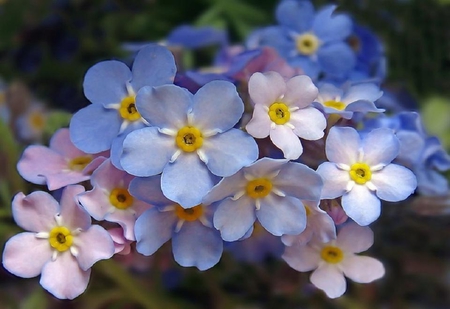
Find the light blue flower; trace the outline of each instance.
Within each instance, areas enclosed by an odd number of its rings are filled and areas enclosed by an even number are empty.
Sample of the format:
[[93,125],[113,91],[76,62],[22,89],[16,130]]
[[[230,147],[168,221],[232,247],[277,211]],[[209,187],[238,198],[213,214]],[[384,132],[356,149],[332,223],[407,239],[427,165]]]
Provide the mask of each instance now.
[[327,138],[325,150],[329,162],[323,162],[316,171],[323,177],[324,184],[321,199],[332,199],[342,196],[341,205],[348,216],[361,226],[369,225],[379,217],[381,209],[381,200],[393,202],[404,200],[415,190],[417,183],[415,175],[406,167],[391,163],[398,154],[400,149],[400,143],[392,130],[385,128],[380,128],[373,130],[362,139],[356,130],[350,127],[331,127]]
[[145,87],[140,90],[136,98],[136,105],[142,116],[150,126],[132,132],[125,138],[121,163],[124,169],[130,174],[141,177],[147,177],[162,173],[161,184],[162,190],[165,196],[187,208],[200,204],[204,195],[213,187],[217,180],[217,176],[224,177],[234,174],[242,167],[255,161],[258,156],[258,149],[255,140],[249,135],[241,130],[233,128],[243,114],[244,106],[233,84],[225,81],[213,81],[200,88],[194,96],[185,89],[174,85],[165,85],[158,87]]
[[167,199],[163,194],[160,187],[160,175],[144,178],[136,178],[131,181],[129,190],[132,195],[139,199],[155,206],[156,207],[147,210],[138,218],[135,224],[135,232],[137,243],[136,247],[138,252],[146,256],[151,255],[157,251],[165,242],[172,239],[172,248],[175,261],[182,266],[187,267],[194,266],[201,270],[205,270],[214,266],[220,259],[223,249],[223,242],[218,231],[212,227],[212,215],[215,209],[213,205],[202,204],[188,209],[184,209],[178,204]]
[[72,142],[80,149],[87,153],[96,153],[110,149],[112,162],[115,166],[120,168],[119,158],[122,152],[122,146],[123,140],[128,133],[146,125],[135,106],[135,95],[142,86],[157,86],[173,82],[176,70],[174,59],[170,51],[160,45],[149,45],[141,49],[136,57],[131,72],[126,64],[114,60],[100,62],[89,69],[85,76],[83,86],[85,96],[92,104],[80,110],[72,117],[70,125],[70,134]]
[[354,68],[356,61],[355,54],[345,40],[352,33],[352,20],[344,14],[333,14],[336,6],[332,5],[326,6],[316,13],[311,1],[300,1],[290,0],[280,2],[276,10],[276,16],[279,26],[273,26],[257,30],[249,37],[247,44],[249,48],[253,48],[264,45],[273,46],[292,66],[302,68],[311,78],[315,78],[322,72],[333,75],[345,75]]
[[214,225],[221,233],[222,238],[226,241],[233,241],[238,240],[245,236],[257,219],[266,230],[276,236],[280,236],[284,234],[300,234],[306,227],[306,213],[304,205],[300,199],[311,201],[319,201],[322,185],[322,180],[316,172],[303,164],[268,158],[263,158],[249,166],[245,167],[233,176],[222,179],[210,192],[204,199],[205,204],[220,200],[218,208],[214,215]]

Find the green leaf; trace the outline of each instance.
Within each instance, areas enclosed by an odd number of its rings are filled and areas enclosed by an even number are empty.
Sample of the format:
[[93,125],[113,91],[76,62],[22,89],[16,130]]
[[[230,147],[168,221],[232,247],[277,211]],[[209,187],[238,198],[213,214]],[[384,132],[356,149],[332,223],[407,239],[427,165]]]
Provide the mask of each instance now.
[[429,134],[434,135],[440,138],[442,143],[446,149],[450,149],[450,124],[449,120],[450,110],[450,101],[447,97],[434,96],[427,99],[423,102],[421,113],[423,118],[425,128]]

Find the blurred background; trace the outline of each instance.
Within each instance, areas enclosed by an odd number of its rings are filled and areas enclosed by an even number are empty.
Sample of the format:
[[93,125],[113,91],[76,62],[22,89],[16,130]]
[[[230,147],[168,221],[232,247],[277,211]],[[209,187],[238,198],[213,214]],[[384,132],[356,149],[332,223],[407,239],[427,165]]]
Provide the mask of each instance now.
[[[21,280],[0,267],[0,308],[158,308],[237,308],[241,309],[272,308],[450,308],[450,207],[448,198],[414,197],[404,203],[384,206],[382,216],[373,225],[375,244],[366,254],[381,259],[387,270],[385,278],[371,284],[361,285],[349,282],[347,293],[339,299],[330,300],[309,283],[309,273],[298,273],[278,258],[281,250],[278,241],[264,235],[260,243],[242,244],[260,252],[259,256],[241,256],[242,249],[229,247],[218,265],[205,272],[179,266],[174,262],[167,244],[152,257],[133,256],[101,262],[94,266],[88,291],[72,302],[57,300],[39,287],[38,278]],[[97,62],[108,59],[128,60],[130,55],[123,48],[124,44],[162,41],[179,25],[211,26],[227,30],[230,43],[241,44],[253,29],[275,24],[274,9],[279,1],[269,0],[0,0],[0,217],[0,253],[8,238],[20,231],[11,218],[11,199],[19,190],[29,193],[33,190],[46,188],[27,184],[16,172],[16,163],[25,146],[31,143],[45,143],[57,128],[67,126],[72,113],[89,104],[82,93],[82,81],[86,70]],[[387,60],[387,79],[383,86],[390,90],[412,110],[421,111],[428,133],[438,136],[448,152],[450,145],[450,0],[353,0],[331,1],[312,1],[317,8],[325,4],[336,3],[339,11],[348,13],[361,25],[373,31],[384,44]],[[204,50],[195,55],[195,63],[208,66],[211,59],[211,50]]]

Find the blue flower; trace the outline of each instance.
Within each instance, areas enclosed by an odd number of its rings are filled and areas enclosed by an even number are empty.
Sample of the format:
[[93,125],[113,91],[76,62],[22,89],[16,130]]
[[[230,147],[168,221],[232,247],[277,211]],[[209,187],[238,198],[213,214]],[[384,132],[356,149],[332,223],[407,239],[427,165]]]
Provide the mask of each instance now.
[[287,59],[290,65],[302,68],[311,78],[315,78],[322,72],[333,75],[345,75],[354,68],[356,61],[355,54],[345,40],[352,33],[352,20],[344,14],[333,14],[336,6],[332,5],[326,6],[316,13],[310,1],[300,1],[290,0],[281,2],[276,9],[276,16],[279,26],[273,26],[258,30],[249,37],[248,44],[250,48],[265,45],[273,46],[281,55]]
[[306,227],[306,213],[304,205],[300,199],[311,201],[319,201],[322,185],[322,180],[316,172],[303,164],[268,158],[263,158],[249,166],[245,167],[233,176],[222,179],[208,194],[204,200],[205,205],[215,201],[221,201],[214,215],[214,225],[221,233],[222,238],[226,241],[237,241],[246,235],[257,219],[266,230],[276,236],[280,236],[284,234],[300,234]]
[[161,184],[162,190],[165,196],[187,208],[200,204],[204,195],[213,187],[217,180],[217,176],[224,177],[234,174],[242,167],[255,161],[258,156],[258,149],[255,140],[249,135],[241,130],[233,128],[243,114],[244,107],[234,85],[225,81],[213,81],[200,88],[194,96],[185,89],[174,85],[165,85],[157,87],[145,87],[140,90],[136,98],[136,105],[143,118],[147,121],[150,126],[131,132],[124,140],[121,162],[123,168],[130,174],[141,177],[147,177],[162,173]]
[[96,153],[111,149],[111,160],[115,166],[120,168],[119,158],[122,152],[122,146],[123,140],[128,133],[136,129],[144,127],[145,123],[136,108],[135,103],[135,95],[142,86],[157,86],[173,82],[176,70],[173,56],[166,48],[156,45],[148,45],[141,50],[136,57],[131,71],[124,63],[114,60],[100,62],[89,69],[85,76],[83,86],[85,96],[92,104],[80,110],[72,117],[70,125],[70,133],[71,139],[75,146],[86,153]]
[[131,181],[129,189],[130,193],[137,198],[155,206],[156,207],[147,210],[138,218],[135,224],[135,234],[137,242],[137,251],[146,256],[151,255],[159,249],[168,240],[172,239],[172,248],[175,261],[182,266],[187,267],[194,266],[201,270],[205,270],[214,266],[220,259],[223,249],[223,242],[218,231],[212,227],[212,215],[215,209],[213,205],[202,204],[188,209],[183,208],[178,204],[167,199],[163,194],[160,187],[160,175],[144,178],[136,178]]

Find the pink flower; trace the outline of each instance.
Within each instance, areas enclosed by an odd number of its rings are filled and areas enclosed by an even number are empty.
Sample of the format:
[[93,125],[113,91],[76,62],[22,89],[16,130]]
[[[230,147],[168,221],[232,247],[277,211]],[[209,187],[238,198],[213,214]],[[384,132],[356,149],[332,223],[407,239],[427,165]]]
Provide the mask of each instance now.
[[88,284],[91,266],[99,260],[111,258],[114,253],[114,244],[108,232],[98,225],[91,225],[91,218],[76,202],[75,196],[84,191],[83,187],[78,185],[68,186],[63,192],[60,204],[48,193],[41,191],[37,191],[26,196],[22,193],[18,193],[14,198],[12,205],[14,219],[18,225],[27,231],[16,235],[7,241],[3,254],[3,265],[9,272],[20,277],[31,278],[41,274],[40,285],[59,299],[72,299],[84,292]]
[[18,172],[23,178],[32,183],[37,184],[47,184],[48,189],[52,191],[61,188],[70,184],[76,184],[89,179],[91,174],[107,157],[107,152],[103,152],[95,155],[85,153],[76,148],[70,140],[69,135],[69,131],[66,127],[57,131],[51,139],[49,147],[38,145],[32,145],[27,147],[24,151],[17,165]]

